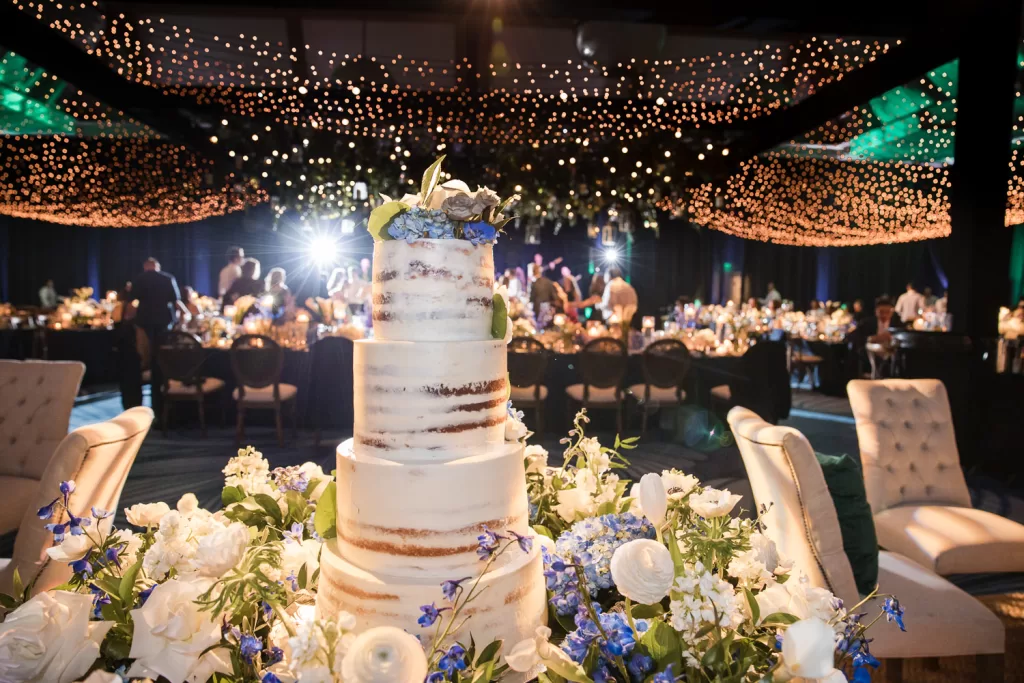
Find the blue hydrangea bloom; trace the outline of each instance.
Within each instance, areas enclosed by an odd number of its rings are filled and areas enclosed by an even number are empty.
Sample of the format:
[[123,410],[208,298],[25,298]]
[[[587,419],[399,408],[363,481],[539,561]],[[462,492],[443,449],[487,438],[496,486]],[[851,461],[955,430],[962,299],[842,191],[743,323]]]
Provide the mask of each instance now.
[[388,228],[388,234],[395,239],[403,239],[410,243],[418,239],[454,239],[454,225],[445,213],[441,210],[432,210],[419,207],[415,207],[395,216]]

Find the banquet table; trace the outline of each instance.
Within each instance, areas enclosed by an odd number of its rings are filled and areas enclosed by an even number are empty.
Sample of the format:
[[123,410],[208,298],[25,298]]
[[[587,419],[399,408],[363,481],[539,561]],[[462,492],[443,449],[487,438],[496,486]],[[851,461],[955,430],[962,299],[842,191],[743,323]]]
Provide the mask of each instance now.
[[847,342],[843,341],[835,342],[816,340],[806,342],[810,352],[822,359],[818,367],[818,391],[829,396],[846,397],[846,383],[857,375],[855,366],[851,366],[850,361],[855,359],[849,351]]
[[36,357],[38,353],[40,334],[39,330],[27,328],[21,328],[15,329],[0,329],[0,359],[17,360],[23,360]]

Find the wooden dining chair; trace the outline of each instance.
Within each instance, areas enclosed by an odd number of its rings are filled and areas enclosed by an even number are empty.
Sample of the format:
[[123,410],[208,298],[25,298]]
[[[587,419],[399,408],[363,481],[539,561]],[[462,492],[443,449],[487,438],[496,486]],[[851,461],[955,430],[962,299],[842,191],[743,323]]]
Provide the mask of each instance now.
[[167,437],[171,403],[185,401],[196,403],[202,436],[207,436],[205,413],[205,405],[206,397],[220,391],[226,386],[222,379],[203,376],[202,372],[207,353],[198,337],[191,333],[180,331],[172,331],[163,336],[156,354],[156,360],[162,372],[162,386],[155,388],[163,394],[162,420],[164,437]]
[[280,382],[284,363],[284,351],[274,340],[267,336],[246,334],[236,339],[231,347],[230,358],[233,372],[238,385],[233,394],[238,408],[236,441],[239,445],[244,437],[244,422],[246,410],[274,410],[275,424],[279,446],[283,446],[282,406],[290,402],[293,431],[293,436],[297,438],[297,386]]
[[645,349],[642,358],[642,367],[645,383],[631,385],[630,391],[639,402],[642,408],[642,433],[646,433],[648,413],[663,406],[674,406],[682,404],[686,399],[686,393],[682,386],[691,366],[690,350],[678,339],[662,339],[651,344]]
[[581,350],[578,357],[578,366],[584,382],[567,386],[565,392],[570,399],[570,421],[573,401],[587,408],[615,408],[617,417],[617,427],[620,435],[623,431],[623,413],[624,393],[622,387],[628,368],[628,354],[626,345],[620,340],[612,337],[602,337],[588,342]]
[[549,352],[540,341],[533,337],[517,336],[512,339],[508,346],[508,358],[507,363],[510,386],[510,397],[517,408],[533,407],[535,411],[534,429],[538,435],[543,433],[543,424],[544,404],[549,392],[548,387],[543,382],[549,361]]

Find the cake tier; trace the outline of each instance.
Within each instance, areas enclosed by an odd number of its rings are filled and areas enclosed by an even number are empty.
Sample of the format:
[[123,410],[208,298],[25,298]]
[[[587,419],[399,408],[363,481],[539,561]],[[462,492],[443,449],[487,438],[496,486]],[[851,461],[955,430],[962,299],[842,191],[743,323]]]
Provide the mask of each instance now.
[[403,463],[452,460],[484,453],[489,445],[504,444],[504,424],[507,413],[506,403],[507,363],[505,342],[501,340],[450,342],[412,342],[364,340],[354,344],[354,435],[356,456],[369,455]]
[[466,240],[444,239],[424,239],[408,243],[402,239],[376,242],[374,248],[372,297],[372,311],[375,338],[384,340],[437,341],[484,340],[491,338],[492,304],[494,277],[492,245],[475,246]]
[[[321,615],[333,616],[344,610],[357,618],[357,632],[380,626],[395,626],[416,635],[426,635],[427,645],[435,629],[419,627],[417,620],[422,614],[419,606],[434,603],[439,607],[446,606],[440,583],[447,579],[459,579],[463,576],[443,576],[405,579],[367,572],[356,567],[339,555],[337,543],[332,540],[323,547],[316,604]],[[461,614],[470,618],[463,628],[455,633],[453,640],[468,644],[470,633],[479,649],[497,638],[503,640],[505,653],[522,640],[533,637],[538,626],[545,624],[547,613],[545,580],[539,544],[530,553],[524,554],[514,547],[497,559],[497,568],[482,577],[475,599]],[[526,676],[516,676],[510,680],[526,680]],[[466,581],[467,591],[473,581]]]
[[522,444],[510,443],[482,455],[443,463],[403,464],[365,456],[355,457],[350,440],[339,445],[337,453],[337,526],[339,550],[348,561],[359,568],[400,576],[464,576],[479,571],[478,536],[487,528],[500,532],[510,529],[520,534],[529,534],[528,502]]

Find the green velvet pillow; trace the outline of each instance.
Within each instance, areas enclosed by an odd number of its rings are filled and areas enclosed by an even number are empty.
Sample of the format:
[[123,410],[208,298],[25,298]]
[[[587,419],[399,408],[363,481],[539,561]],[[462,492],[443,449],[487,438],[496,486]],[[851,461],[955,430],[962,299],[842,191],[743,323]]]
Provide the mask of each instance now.
[[851,565],[858,591],[865,596],[876,588],[878,576],[878,544],[871,510],[867,501],[862,472],[858,464],[846,454],[835,456],[815,453],[821,467],[837,513],[845,552]]

